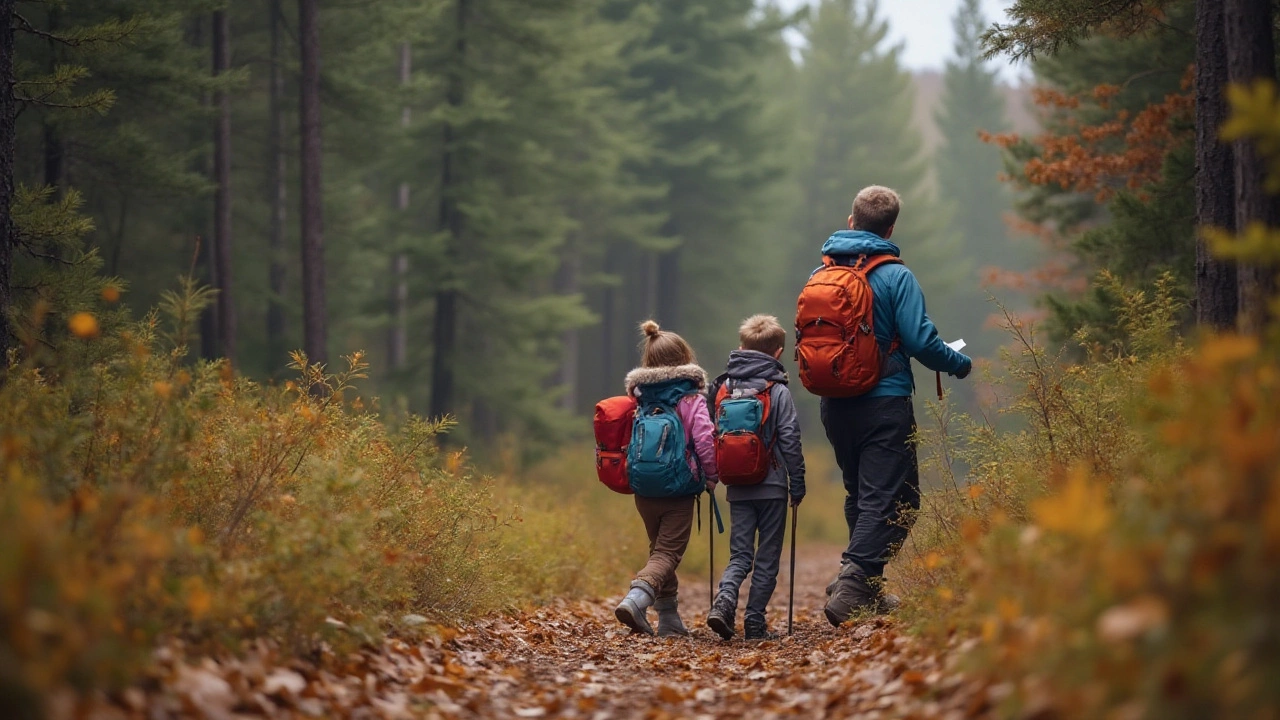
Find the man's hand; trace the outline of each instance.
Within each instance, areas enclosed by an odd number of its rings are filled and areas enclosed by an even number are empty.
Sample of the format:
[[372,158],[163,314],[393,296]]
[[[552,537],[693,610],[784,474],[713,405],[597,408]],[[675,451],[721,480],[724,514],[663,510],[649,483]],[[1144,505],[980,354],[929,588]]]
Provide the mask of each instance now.
[[803,495],[799,496],[791,496],[790,501],[790,507],[798,507],[801,503],[804,497]]
[[972,360],[966,357],[966,362],[962,369],[952,375],[958,379],[964,379],[971,373],[972,367]]
[[718,483],[715,479],[708,478],[706,481],[706,491],[709,493],[713,493]]

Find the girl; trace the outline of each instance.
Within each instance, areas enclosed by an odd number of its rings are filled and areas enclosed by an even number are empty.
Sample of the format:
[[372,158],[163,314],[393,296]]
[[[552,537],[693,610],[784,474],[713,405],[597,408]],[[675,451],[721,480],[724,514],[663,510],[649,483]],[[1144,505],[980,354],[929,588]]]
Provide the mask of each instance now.
[[[658,636],[689,635],[677,611],[678,578],[675,573],[690,540],[696,496],[704,490],[714,490],[718,476],[714,446],[714,429],[704,395],[707,379],[704,370],[697,365],[693,350],[680,335],[664,331],[651,319],[640,326],[644,336],[642,366],[631,371],[625,379],[626,393],[638,400],[637,414],[669,415],[672,407],[684,432],[683,442],[670,447],[684,447],[684,465],[668,466],[655,478],[651,470],[634,464],[629,468],[636,507],[647,529],[650,553],[646,566],[638,572],[627,594],[615,610],[615,616],[635,633],[655,634],[645,615],[652,604],[658,612]],[[660,456],[667,445],[667,434],[654,432],[649,448]]]

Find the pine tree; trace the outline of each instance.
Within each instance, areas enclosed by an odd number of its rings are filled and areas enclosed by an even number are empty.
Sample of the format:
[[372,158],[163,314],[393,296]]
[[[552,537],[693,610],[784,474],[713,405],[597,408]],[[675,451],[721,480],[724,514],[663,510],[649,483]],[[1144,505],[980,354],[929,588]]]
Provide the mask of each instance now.
[[[634,346],[634,327],[650,314],[703,348],[727,351],[741,308],[774,269],[756,263],[776,238],[766,237],[763,223],[774,208],[770,194],[782,172],[772,152],[777,140],[766,121],[761,56],[767,54],[781,27],[760,16],[753,0],[707,0],[703,2],[614,0],[606,6],[610,18],[649,15],[654,19],[645,37],[625,51],[636,84],[627,97],[644,102],[643,116],[651,134],[655,153],[638,171],[648,183],[666,185],[666,196],[651,209],[664,217],[662,244],[628,259],[627,294],[642,299],[627,303],[624,343]],[[737,262],[726,272],[727,246]]]
[[964,0],[953,20],[955,57],[946,63],[942,104],[935,117],[943,140],[936,159],[938,195],[951,204],[954,229],[960,234],[967,254],[1000,262],[1007,261],[1007,232],[1002,216],[1010,207],[1008,192],[1000,181],[1003,164],[999,149],[981,141],[980,132],[999,133],[1006,130],[1004,99],[999,90],[996,73],[984,63],[981,36],[987,25],[978,0]]
[[299,45],[301,62],[300,91],[300,133],[301,206],[300,210],[304,347],[310,362],[327,363],[328,319],[326,309],[325,258],[323,239],[323,224],[322,141],[319,8],[317,0],[299,0]]
[[856,192],[869,184],[893,187],[903,198],[903,210],[893,238],[901,246],[904,259],[933,298],[932,312],[946,308],[938,299],[969,271],[969,263],[958,255],[955,235],[948,231],[945,214],[926,191],[927,161],[920,152],[921,138],[911,123],[913,92],[911,76],[899,65],[900,47],[885,47],[889,27],[879,16],[875,1],[825,0],[819,4],[805,30],[807,45],[802,53],[799,109],[802,164],[798,172],[803,198],[795,226],[797,241],[791,260],[792,276],[803,279],[819,263],[819,246],[833,231],[843,229]]
[[[1024,183],[1018,212],[1027,220],[1051,227],[1063,235],[1076,264],[1072,272],[1084,280],[1092,280],[1100,269],[1109,269],[1126,287],[1150,288],[1165,271],[1174,274],[1177,292],[1190,296],[1196,290],[1196,239],[1194,220],[1197,206],[1191,128],[1174,116],[1169,147],[1153,152],[1155,173],[1133,187],[1117,179],[1107,189],[1107,196],[1100,199],[1093,187],[1082,191],[1069,182]],[[1095,127],[1122,117],[1132,118],[1182,92],[1182,80],[1196,53],[1189,31],[1193,23],[1192,8],[1185,4],[1172,6],[1165,25],[1123,39],[1095,36],[1037,61],[1033,69],[1040,84],[1081,100],[1066,107],[1049,108],[1045,128],[1054,134],[1076,135],[1082,127]],[[1096,341],[1122,340],[1115,314],[1115,301],[1103,286],[1089,286],[1087,292],[1055,288],[1043,299],[1052,313],[1052,332],[1063,340],[1087,326]],[[1118,152],[1128,142],[1124,134],[1108,139],[1098,152]],[[1094,97],[1099,85],[1118,89],[1102,103]],[[1069,156],[1064,161],[1068,170],[1089,165]],[[1032,160],[1035,151],[1018,159]]]

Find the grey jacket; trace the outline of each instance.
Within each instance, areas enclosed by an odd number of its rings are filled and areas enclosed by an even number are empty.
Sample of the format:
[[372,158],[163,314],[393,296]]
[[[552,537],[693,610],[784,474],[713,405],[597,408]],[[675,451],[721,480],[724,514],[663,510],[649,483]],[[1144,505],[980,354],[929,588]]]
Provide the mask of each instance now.
[[715,415],[714,399],[721,383],[727,383],[731,394],[735,389],[762,390],[770,380],[774,383],[770,391],[770,415],[764,436],[774,438],[774,464],[765,479],[758,484],[726,486],[727,498],[730,502],[776,499],[801,498],[805,493],[805,470],[799,422],[792,396],[787,385],[788,377],[782,364],[770,355],[752,350],[735,350],[730,355],[725,374],[709,389],[713,420]]

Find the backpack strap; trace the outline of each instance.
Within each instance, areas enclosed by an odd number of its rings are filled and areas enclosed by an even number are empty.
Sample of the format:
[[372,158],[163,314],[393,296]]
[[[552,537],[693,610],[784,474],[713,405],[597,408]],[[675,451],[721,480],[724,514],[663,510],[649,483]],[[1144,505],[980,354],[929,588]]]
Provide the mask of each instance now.
[[[864,277],[868,277],[872,271],[884,265],[893,264],[904,264],[901,259],[890,254],[879,254],[877,255],[860,255],[855,258],[852,264],[847,264],[853,271],[861,273]],[[901,348],[901,338],[896,334],[891,339],[889,347],[885,354],[885,358],[892,355]],[[832,262],[826,264],[831,265],[841,264],[831,258]],[[831,257],[824,256],[824,263]]]

